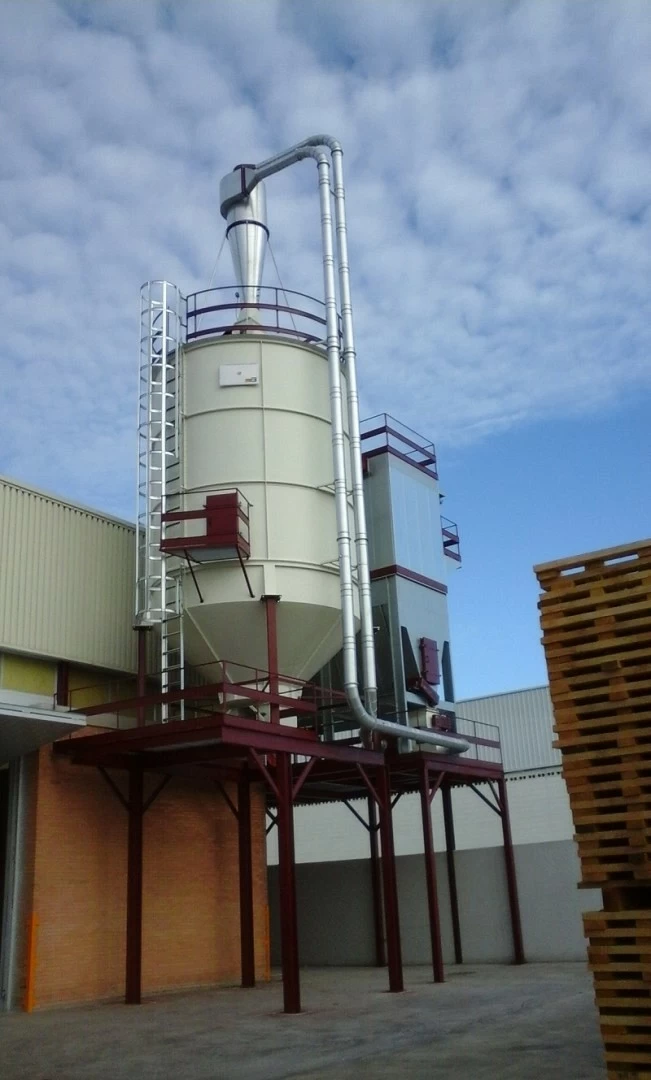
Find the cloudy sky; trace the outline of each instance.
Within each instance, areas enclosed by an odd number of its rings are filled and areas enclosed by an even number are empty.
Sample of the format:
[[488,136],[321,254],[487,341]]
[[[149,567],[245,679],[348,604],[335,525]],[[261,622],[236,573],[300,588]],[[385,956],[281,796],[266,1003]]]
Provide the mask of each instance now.
[[[3,333],[0,471],[125,517],[133,517],[139,285],[148,278],[168,278],[185,292],[208,286],[223,233],[218,207],[218,179],[238,161],[259,160],[309,134],[328,130],[345,144],[351,258],[364,413],[387,410],[437,440],[448,513],[461,522],[466,560],[451,586],[459,696],[543,682],[531,563],[647,535],[651,324],[651,4],[646,0],[484,0],[179,0],[175,2],[0,0],[0,302]],[[305,163],[268,183],[272,242],[285,286],[321,294],[313,163]],[[214,280],[228,284],[232,275],[224,255]]]

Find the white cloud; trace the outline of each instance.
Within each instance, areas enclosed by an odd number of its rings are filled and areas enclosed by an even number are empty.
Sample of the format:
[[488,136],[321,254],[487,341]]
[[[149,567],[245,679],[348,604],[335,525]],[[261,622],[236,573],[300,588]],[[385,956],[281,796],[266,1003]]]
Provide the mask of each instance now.
[[[168,277],[187,291],[207,285],[223,233],[218,206],[218,179],[239,160],[258,160],[314,131],[332,131],[345,145],[353,284],[364,409],[389,410],[441,441],[477,439],[546,415],[606,407],[634,388],[649,388],[651,228],[648,146],[651,127],[651,9],[647,3],[464,2],[344,0],[152,3],[119,1],[26,4],[5,0],[0,45],[0,206],[0,315],[3,327],[0,470],[126,514],[133,503],[138,287],[148,277]],[[268,183],[272,241],[285,286],[321,294],[314,166],[306,164]],[[231,279],[225,254],[218,274],[221,284]],[[266,281],[276,283],[270,259]]]

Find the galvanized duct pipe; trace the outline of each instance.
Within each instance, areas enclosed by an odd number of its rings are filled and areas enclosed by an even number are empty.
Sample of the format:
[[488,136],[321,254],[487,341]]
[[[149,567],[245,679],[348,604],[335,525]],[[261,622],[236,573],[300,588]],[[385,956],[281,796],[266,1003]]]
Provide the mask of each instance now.
[[[343,153],[340,143],[328,136],[320,135],[311,137],[294,147],[255,166],[240,166],[240,178],[233,182],[237,170],[222,180],[221,212],[225,217],[230,205],[244,197],[263,179],[307,157],[313,157],[317,163],[319,187],[332,433],[332,441],[343,638],[344,688],[354,718],[363,730],[392,738],[406,738],[457,754],[469,750],[469,743],[462,738],[381,719],[376,716],[377,694],[374,638],[363,483],[354,339],[350,293],[342,161]],[[319,147],[326,146],[331,152],[333,161],[342,317],[343,352],[347,367],[347,397],[354,511],[356,528],[357,559],[366,705],[361,699],[358,682],[350,531],[349,527],[339,340],[336,295],[334,236],[331,208],[330,159]]]

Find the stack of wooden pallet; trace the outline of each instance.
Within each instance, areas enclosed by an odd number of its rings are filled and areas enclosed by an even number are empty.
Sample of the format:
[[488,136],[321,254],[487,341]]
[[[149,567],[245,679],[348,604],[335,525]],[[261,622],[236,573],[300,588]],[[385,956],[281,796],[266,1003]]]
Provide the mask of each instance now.
[[556,728],[571,805],[584,887],[601,887],[605,911],[585,915],[584,920],[610,1080],[651,1078],[651,540],[535,567],[542,590],[539,606]]

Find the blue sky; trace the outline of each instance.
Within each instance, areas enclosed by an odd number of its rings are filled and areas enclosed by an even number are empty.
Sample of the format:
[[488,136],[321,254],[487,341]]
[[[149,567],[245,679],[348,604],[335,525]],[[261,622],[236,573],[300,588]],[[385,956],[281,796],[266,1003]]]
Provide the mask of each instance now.
[[[311,0],[184,0],[183,4],[105,0],[101,3],[5,0],[0,44],[0,317],[3,325],[0,471],[123,516],[133,516],[138,288],[146,278],[167,277],[187,292],[207,286],[222,236],[217,182],[237,161],[261,159],[317,130],[334,133],[345,144],[353,287],[363,403],[366,414],[387,410],[437,440],[447,512],[461,523],[465,565],[451,582],[457,688],[465,696],[543,681],[532,563],[647,535],[651,324],[651,6],[647,0],[484,0]],[[271,242],[286,287],[320,294],[319,225],[310,164],[269,182]],[[218,268],[217,283],[231,279],[226,257]]]
[[467,697],[541,684],[547,680],[537,612],[538,586],[531,567],[535,564],[651,536],[649,492],[649,393],[579,417],[546,418],[487,438],[479,445],[444,449],[439,460],[447,514],[459,517],[463,565],[450,576],[450,610],[457,697]]

